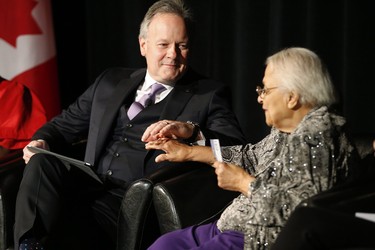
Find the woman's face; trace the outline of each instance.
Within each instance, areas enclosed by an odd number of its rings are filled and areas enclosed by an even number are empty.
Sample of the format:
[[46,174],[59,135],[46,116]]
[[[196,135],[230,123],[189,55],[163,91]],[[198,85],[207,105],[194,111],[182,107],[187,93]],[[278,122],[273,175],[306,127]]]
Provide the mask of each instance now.
[[276,72],[273,69],[271,64],[266,67],[264,76],[263,81],[265,92],[258,96],[258,101],[262,106],[265,113],[265,121],[268,126],[272,126],[282,131],[286,132],[290,132],[292,126],[294,130],[293,111],[287,106],[291,96],[280,88],[280,82],[279,75],[274,73]]

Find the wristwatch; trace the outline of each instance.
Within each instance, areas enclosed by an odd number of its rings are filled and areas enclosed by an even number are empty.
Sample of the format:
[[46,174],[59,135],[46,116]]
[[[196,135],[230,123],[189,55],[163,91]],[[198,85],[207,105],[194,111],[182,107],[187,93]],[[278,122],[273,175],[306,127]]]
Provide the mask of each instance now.
[[193,132],[191,136],[188,138],[184,140],[188,143],[190,143],[195,142],[198,135],[200,131],[200,127],[198,123],[190,121],[188,121],[185,123],[192,125],[193,125]]

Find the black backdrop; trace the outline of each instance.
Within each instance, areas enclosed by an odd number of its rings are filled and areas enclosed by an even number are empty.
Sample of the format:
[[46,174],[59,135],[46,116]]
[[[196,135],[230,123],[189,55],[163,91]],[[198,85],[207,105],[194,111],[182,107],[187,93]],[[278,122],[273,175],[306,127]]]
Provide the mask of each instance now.
[[[252,142],[259,140],[269,131],[264,122],[264,115],[256,99],[255,86],[260,84],[263,76],[265,58],[284,47],[297,46],[307,47],[319,54],[328,67],[335,85],[340,93],[341,99],[338,109],[348,120],[354,133],[361,134],[375,134],[375,76],[375,15],[371,0],[186,0],[186,4],[192,8],[197,24],[196,35],[192,45],[191,64],[198,71],[228,84],[232,88],[233,106],[248,140]],[[55,0],[52,4],[56,39],[61,99],[63,109],[84,91],[104,69],[114,66],[135,67],[145,67],[145,60],[140,56],[137,37],[140,22],[147,9],[154,1],[148,0],[90,0],[72,1],[61,1]]]

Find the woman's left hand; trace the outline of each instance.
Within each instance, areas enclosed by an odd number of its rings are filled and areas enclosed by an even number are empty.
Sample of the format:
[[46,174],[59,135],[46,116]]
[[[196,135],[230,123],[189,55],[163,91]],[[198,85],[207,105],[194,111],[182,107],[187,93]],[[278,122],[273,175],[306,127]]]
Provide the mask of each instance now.
[[156,157],[155,162],[169,161],[173,162],[177,162],[190,161],[189,156],[192,149],[192,147],[188,145],[181,143],[176,140],[163,138],[164,139],[159,139],[155,141],[148,142],[145,146],[146,150],[156,149],[161,150],[165,152],[165,154],[161,154]]
[[215,172],[217,176],[218,186],[224,189],[232,191],[237,191],[242,193],[246,195],[248,194],[248,188],[250,183],[256,179],[248,173],[242,168],[233,164],[225,163],[216,161],[213,166],[215,168]]

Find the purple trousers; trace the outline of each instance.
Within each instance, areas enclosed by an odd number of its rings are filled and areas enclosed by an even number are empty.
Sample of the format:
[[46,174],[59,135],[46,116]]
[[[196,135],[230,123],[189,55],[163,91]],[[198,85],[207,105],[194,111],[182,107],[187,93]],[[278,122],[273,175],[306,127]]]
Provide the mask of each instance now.
[[212,250],[212,249],[219,250],[235,250],[239,249],[243,250],[244,246],[244,237],[243,233],[234,231],[230,231],[220,232],[217,227],[215,222],[199,226],[194,226],[174,231],[163,235],[152,244],[147,250],[185,250],[189,249]]

